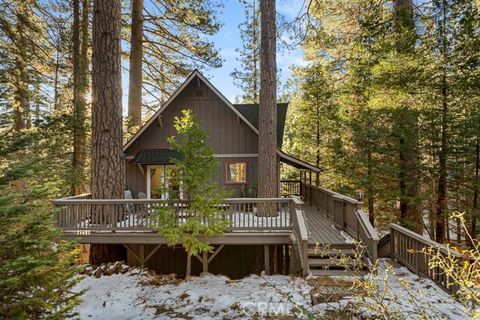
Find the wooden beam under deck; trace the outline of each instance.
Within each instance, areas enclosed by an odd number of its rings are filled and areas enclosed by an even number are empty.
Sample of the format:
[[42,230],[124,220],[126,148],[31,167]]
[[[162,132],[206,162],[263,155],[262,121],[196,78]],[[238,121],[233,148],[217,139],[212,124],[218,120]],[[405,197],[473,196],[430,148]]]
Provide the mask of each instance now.
[[[82,244],[166,244],[170,243],[163,237],[153,232],[117,232],[113,233],[109,232],[92,232],[88,234],[84,231],[82,234],[73,232],[64,232],[61,237],[64,240],[75,241]],[[245,232],[240,233],[226,233],[224,236],[208,238],[207,242],[212,245],[266,245],[287,244],[291,244],[291,232],[264,232],[266,233],[254,232],[249,233]]]

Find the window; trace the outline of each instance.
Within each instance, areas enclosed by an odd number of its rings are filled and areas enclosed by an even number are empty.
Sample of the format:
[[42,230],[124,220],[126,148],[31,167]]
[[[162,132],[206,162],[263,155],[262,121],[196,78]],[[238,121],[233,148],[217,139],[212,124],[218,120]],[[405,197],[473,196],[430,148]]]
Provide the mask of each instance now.
[[245,162],[227,162],[226,165],[226,183],[235,184],[242,184],[247,183],[247,163]]

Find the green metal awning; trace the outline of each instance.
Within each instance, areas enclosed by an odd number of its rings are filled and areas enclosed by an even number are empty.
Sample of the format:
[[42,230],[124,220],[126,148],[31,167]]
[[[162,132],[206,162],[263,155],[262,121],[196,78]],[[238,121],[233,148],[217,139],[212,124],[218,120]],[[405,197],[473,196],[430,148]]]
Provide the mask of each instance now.
[[174,150],[168,149],[141,149],[134,158],[131,163],[138,164],[169,164],[173,163],[173,160],[177,159],[181,159],[182,157],[180,153]]

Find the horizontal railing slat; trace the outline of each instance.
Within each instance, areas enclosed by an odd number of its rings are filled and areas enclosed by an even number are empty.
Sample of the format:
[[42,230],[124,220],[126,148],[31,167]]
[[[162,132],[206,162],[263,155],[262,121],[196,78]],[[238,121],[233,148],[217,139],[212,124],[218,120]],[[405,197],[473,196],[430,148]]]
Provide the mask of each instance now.
[[430,266],[430,254],[423,249],[432,249],[439,254],[453,258],[460,262],[464,259],[463,255],[456,251],[420,235],[397,224],[390,224],[390,234],[389,238],[390,246],[390,256],[409,269],[419,275],[429,278],[442,288],[448,292],[453,293],[457,290],[456,286],[450,283],[450,279],[437,267]]
[[[52,201],[56,208],[57,226],[66,230],[149,230],[153,227],[151,217],[159,208],[166,207],[175,208],[175,212],[178,223],[184,223],[187,218],[186,211],[189,204],[187,200],[131,199],[88,199],[86,195],[81,198],[73,197],[60,199]],[[295,205],[294,199],[288,198],[226,198],[215,208],[219,209],[216,215],[229,220],[227,232],[232,231],[253,230],[257,231],[270,230],[292,230],[292,211]],[[209,224],[208,218],[202,217],[202,223]]]

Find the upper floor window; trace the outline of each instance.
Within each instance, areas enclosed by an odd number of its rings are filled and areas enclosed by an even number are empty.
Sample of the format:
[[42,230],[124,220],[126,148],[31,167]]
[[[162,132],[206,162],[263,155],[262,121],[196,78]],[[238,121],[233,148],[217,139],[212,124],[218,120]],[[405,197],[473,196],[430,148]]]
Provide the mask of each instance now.
[[228,162],[225,164],[226,172],[226,183],[234,184],[238,183],[239,184],[247,183],[247,163],[245,162]]

